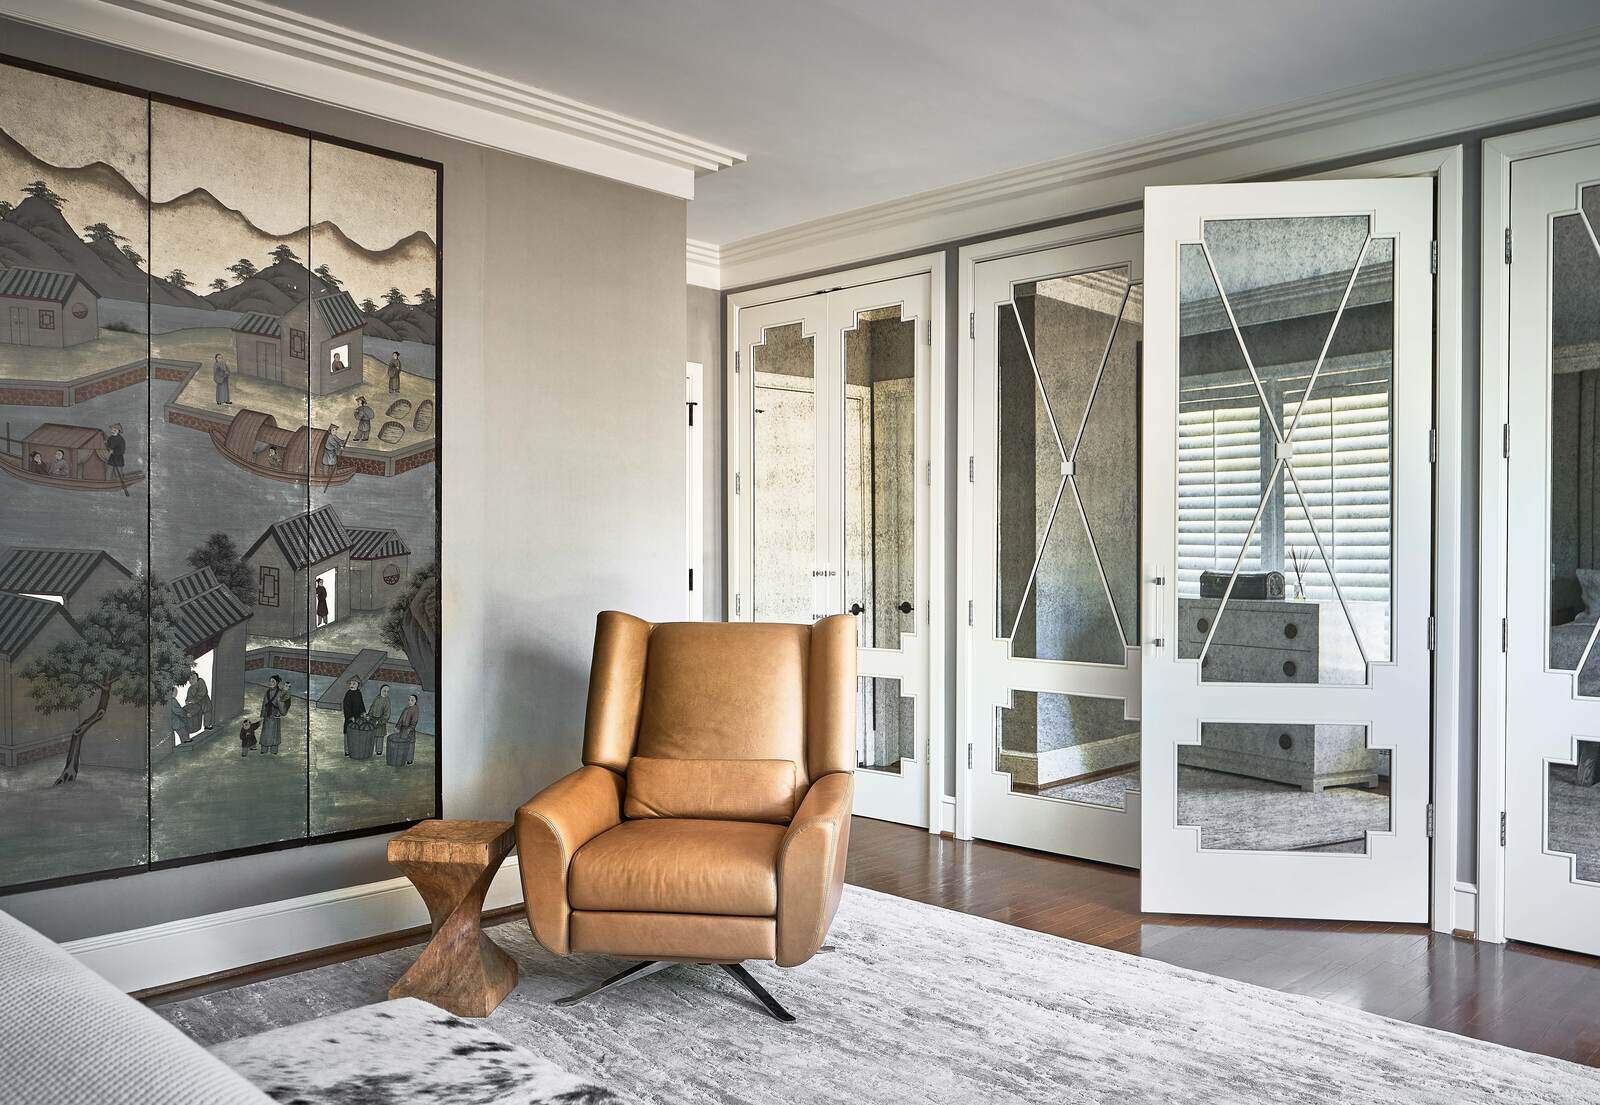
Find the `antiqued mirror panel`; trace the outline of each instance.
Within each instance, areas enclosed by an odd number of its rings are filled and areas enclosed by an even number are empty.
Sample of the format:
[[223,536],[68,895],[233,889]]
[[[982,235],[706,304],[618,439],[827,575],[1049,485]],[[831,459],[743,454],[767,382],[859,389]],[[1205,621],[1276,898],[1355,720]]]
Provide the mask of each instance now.
[[997,631],[1014,657],[1105,664],[1125,664],[1127,649],[1137,644],[1138,419],[1143,293],[1123,266],[1015,285],[1011,301],[997,305],[996,394],[997,481],[996,588]]
[[759,621],[810,623],[814,610],[812,573],[816,568],[818,525],[815,491],[817,479],[816,337],[803,334],[801,322],[766,328],[751,350],[753,385],[752,427],[753,507],[752,616]]
[[1061,693],[1014,690],[1010,694],[1010,705],[995,710],[995,762],[997,769],[1008,776],[1012,793],[1123,809],[1126,793],[1139,790],[1140,722],[1127,716],[1130,704],[1118,698]]
[[1600,885],[1600,740],[1579,739],[1574,740],[1575,754],[1571,763],[1550,763],[1547,768],[1545,807],[1546,814],[1545,847],[1548,852],[1570,855],[1573,863],[1571,877],[1577,881]]
[[1178,655],[1201,660],[1201,679],[1212,682],[1284,682],[1365,684],[1369,665],[1392,657],[1393,471],[1393,239],[1369,237],[1367,216],[1208,221],[1201,242],[1180,245],[1178,592]]
[[[1550,425],[1549,492],[1550,620],[1548,664],[1554,670],[1576,672],[1576,694],[1600,698],[1600,651],[1594,648],[1600,606],[1600,431],[1600,252],[1589,213],[1581,210],[1557,215],[1550,220]],[[1585,190],[1585,200],[1600,194],[1600,184]]]
[[915,700],[902,692],[902,683],[898,678],[862,677],[858,680],[857,720],[857,766],[861,769],[899,774],[902,761],[916,760],[915,733]]
[[899,649],[902,635],[916,632],[916,444],[917,404],[915,369],[916,320],[903,317],[899,305],[857,312],[854,325],[842,334],[844,368],[845,608],[857,617],[860,646]]
[[1391,756],[1388,750],[1368,749],[1368,728],[1359,724],[1206,722],[1201,725],[1201,743],[1178,745],[1177,824],[1200,829],[1200,847],[1205,850],[1316,853],[1366,853],[1368,832],[1391,829]]

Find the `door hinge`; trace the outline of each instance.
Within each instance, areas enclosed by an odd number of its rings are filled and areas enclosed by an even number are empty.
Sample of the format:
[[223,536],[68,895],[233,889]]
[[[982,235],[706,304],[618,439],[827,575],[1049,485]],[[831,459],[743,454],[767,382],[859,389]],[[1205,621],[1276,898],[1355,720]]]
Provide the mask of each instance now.
[[736,471],[734,482],[734,494],[738,495],[742,494],[742,482],[740,473]]
[[694,570],[692,567],[688,569],[688,590],[693,591],[694,589]]
[[1431,244],[1430,255],[1430,272],[1436,276],[1438,272],[1439,254],[1439,244],[1436,238]]
[[1512,241],[1513,242],[1512,230],[1508,225],[1504,232],[1504,263],[1508,265],[1512,263],[1513,253]]
[[1427,837],[1431,839],[1435,836],[1435,807],[1433,803],[1429,803],[1426,810]]
[[1501,846],[1505,848],[1507,841],[1507,815],[1505,811],[1501,811],[1499,818],[1499,841]]
[[1436,617],[1432,615],[1428,616],[1427,633],[1428,650],[1431,652],[1436,650]]
[[969,599],[967,605],[967,623],[970,628],[974,625],[974,600]]
[[1434,428],[1430,428],[1429,435],[1429,460],[1430,464],[1437,464],[1438,458],[1438,441],[1437,430]]
[[737,375],[740,370],[740,362],[741,356],[740,351],[736,350],[734,356],[734,370]]
[[742,614],[742,596],[736,592],[734,606],[734,612],[736,616]]
[[1510,442],[1510,437],[1509,422],[1503,423],[1502,444],[1503,457],[1509,460]]
[[925,463],[925,482],[931,487],[931,478],[932,468],[931,461]]
[[925,322],[925,344],[931,346],[933,339],[933,323],[931,318]]
[[969,455],[969,463],[968,467],[969,475],[969,482],[975,482],[975,455]]
[[1506,618],[1502,618],[1501,631],[1501,652],[1505,654],[1508,650],[1508,622]]
[[969,312],[969,339],[975,338],[975,312]]
[[966,748],[967,756],[966,758],[968,770],[973,767],[973,746],[970,742]]

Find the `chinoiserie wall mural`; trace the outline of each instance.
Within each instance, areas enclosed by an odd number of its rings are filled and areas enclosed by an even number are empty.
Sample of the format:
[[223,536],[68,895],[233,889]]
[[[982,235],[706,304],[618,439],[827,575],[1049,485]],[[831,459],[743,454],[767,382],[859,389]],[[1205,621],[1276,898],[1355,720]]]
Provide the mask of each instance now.
[[386,827],[438,814],[439,167],[296,131],[0,62],[0,599],[0,889]]

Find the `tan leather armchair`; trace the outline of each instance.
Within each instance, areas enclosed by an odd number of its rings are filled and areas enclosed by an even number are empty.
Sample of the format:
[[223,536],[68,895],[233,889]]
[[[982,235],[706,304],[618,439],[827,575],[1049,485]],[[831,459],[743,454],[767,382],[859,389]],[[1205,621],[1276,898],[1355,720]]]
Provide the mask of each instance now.
[[804,963],[820,949],[841,897],[852,808],[856,687],[856,625],[848,614],[825,618],[811,626],[762,623],[652,623],[610,610],[598,616],[581,768],[547,788],[516,811],[516,831],[527,914],[536,939],[554,954],[598,953],[641,962],[561,1002],[565,1005],[679,962],[720,964],[780,1019],[793,1020],[740,964],[746,960],[769,960],[786,967]]

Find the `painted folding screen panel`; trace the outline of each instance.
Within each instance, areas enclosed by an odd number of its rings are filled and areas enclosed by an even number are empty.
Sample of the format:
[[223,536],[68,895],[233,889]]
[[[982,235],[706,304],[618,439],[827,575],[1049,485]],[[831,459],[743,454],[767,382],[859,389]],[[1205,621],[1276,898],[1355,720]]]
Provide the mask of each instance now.
[[146,707],[142,693],[148,666],[146,599],[148,470],[146,321],[148,296],[173,297],[178,290],[149,278],[147,99],[20,69],[0,67],[0,386],[0,669],[0,886],[132,867],[148,862]]
[[0,291],[0,396],[4,430],[0,537],[0,889],[229,854],[400,825],[438,813],[439,168],[288,129],[0,64]]

